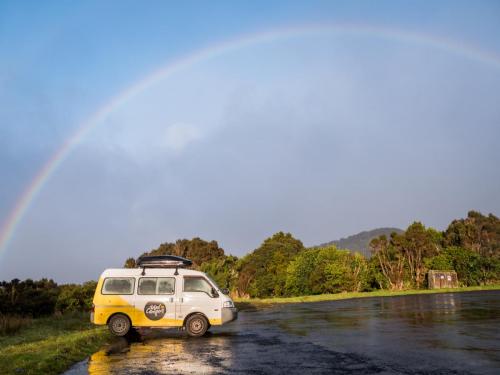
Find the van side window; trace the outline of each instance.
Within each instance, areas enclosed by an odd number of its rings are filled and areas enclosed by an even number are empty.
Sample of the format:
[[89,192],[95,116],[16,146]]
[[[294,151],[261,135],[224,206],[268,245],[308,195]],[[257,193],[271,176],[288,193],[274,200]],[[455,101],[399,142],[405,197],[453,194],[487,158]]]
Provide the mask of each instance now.
[[138,289],[138,295],[146,295],[169,294],[173,294],[175,290],[175,278],[170,277],[166,278],[147,277],[139,278]]
[[103,295],[129,295],[133,294],[135,283],[135,278],[125,278],[111,277],[105,279],[103,284],[102,291],[101,291]]
[[202,277],[184,277],[184,292],[202,292],[206,293],[211,296],[212,292],[212,285],[210,285],[206,279]]

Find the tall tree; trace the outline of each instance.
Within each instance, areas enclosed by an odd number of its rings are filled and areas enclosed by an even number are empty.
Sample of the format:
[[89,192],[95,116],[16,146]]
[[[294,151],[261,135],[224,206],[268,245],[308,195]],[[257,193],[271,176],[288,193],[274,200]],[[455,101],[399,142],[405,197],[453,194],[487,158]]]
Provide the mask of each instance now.
[[425,226],[418,222],[415,222],[409,226],[403,235],[396,236],[393,241],[395,246],[399,249],[404,252],[409,269],[410,276],[413,284],[418,288],[422,287],[425,280],[425,275],[427,271],[425,264],[424,259],[438,254],[439,250],[440,250],[438,242],[440,238],[436,231],[431,228],[426,230]]
[[394,290],[401,290],[404,286],[404,275],[406,260],[405,253],[401,251],[399,245],[402,240],[400,235],[392,233],[390,242],[384,234],[379,237],[374,239],[370,243],[370,247],[373,253],[379,261],[380,268],[390,288]]

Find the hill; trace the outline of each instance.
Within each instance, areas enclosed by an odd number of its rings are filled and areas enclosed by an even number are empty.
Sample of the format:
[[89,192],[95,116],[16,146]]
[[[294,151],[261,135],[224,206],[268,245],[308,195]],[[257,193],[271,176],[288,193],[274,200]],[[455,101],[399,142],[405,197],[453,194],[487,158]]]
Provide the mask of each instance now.
[[372,239],[377,237],[381,235],[386,235],[388,238],[392,232],[402,233],[403,230],[396,228],[378,228],[368,231],[364,231],[354,235],[325,243],[319,245],[318,247],[325,247],[330,245],[334,245],[340,249],[348,249],[353,251],[357,251],[364,255],[365,257],[369,258],[371,255],[369,244]]

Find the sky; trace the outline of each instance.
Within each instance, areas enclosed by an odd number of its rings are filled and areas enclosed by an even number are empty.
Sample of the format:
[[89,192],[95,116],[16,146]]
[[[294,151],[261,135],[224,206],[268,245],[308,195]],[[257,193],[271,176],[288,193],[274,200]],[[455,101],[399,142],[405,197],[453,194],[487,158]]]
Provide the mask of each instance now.
[[385,225],[404,229],[415,220],[443,231],[451,220],[465,216],[470,209],[500,215],[500,7],[499,1],[254,1],[250,2],[80,1],[0,1],[0,276],[0,280],[49,277],[59,282],[80,282],[97,278],[105,268],[121,266],[125,259],[179,238],[199,237],[217,241],[226,252],[240,257],[258,247],[264,239],[279,231],[290,232],[308,247]]

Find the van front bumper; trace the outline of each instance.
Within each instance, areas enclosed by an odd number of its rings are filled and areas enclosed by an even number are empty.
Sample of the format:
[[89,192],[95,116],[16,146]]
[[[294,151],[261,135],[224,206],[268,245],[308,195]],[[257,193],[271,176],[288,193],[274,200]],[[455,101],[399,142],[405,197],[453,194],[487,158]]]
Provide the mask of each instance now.
[[238,316],[238,309],[234,307],[226,307],[222,308],[222,324],[223,324],[236,320]]

